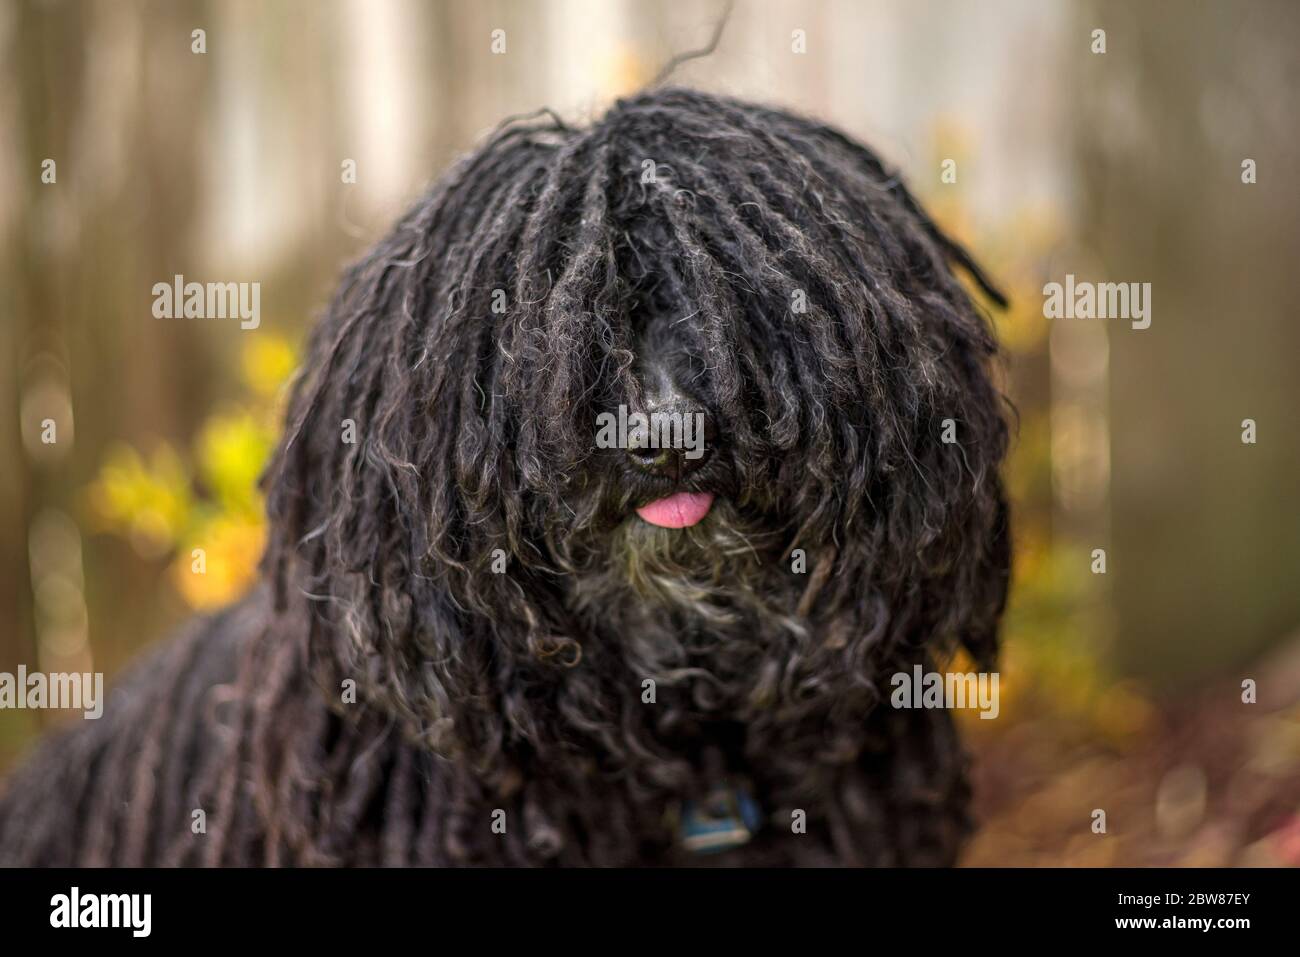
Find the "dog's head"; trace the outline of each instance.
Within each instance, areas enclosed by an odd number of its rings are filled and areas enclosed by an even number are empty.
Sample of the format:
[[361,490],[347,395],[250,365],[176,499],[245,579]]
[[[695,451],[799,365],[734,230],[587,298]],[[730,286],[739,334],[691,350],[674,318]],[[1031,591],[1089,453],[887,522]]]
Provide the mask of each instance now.
[[786,113],[690,91],[664,89],[621,102],[591,127],[575,130],[552,118],[510,123],[453,169],[347,277],[316,332],[291,404],[285,438],[267,476],[272,535],[267,561],[283,603],[311,610],[313,653],[438,747],[468,746],[484,761],[514,739],[539,747],[589,736],[616,753],[648,679],[688,689],[660,715],[719,709],[751,721],[871,707],[883,663],[956,642],[990,657],[1007,579],[1006,517],[998,470],[1007,443],[1002,401],[988,374],[995,347],[987,322],[950,270],[954,262],[987,283],[870,152],[832,129]]

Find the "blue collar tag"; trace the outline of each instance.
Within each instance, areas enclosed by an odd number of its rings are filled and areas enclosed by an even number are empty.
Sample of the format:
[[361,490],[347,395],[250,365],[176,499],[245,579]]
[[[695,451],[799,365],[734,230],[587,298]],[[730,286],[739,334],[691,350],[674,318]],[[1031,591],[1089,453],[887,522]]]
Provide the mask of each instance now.
[[703,802],[683,801],[679,826],[679,841],[686,850],[700,854],[717,853],[739,846],[748,842],[761,823],[761,814],[755,801],[743,789],[725,788],[714,792]]

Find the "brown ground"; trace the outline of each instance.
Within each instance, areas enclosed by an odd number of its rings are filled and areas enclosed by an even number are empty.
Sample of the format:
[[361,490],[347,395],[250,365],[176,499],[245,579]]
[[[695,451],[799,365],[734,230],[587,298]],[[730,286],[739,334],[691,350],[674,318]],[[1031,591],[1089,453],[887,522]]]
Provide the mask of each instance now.
[[[1140,733],[1107,737],[1078,723],[1052,718],[1047,702],[998,732],[979,728],[980,721],[964,720],[974,754],[977,815],[982,825],[962,861],[967,866],[1300,866],[1300,642],[1293,642],[1287,652],[1255,669],[1260,704],[1242,704],[1240,682],[1217,684],[1180,700],[1150,705]],[[1106,834],[1092,832],[1093,810],[1106,811]]]

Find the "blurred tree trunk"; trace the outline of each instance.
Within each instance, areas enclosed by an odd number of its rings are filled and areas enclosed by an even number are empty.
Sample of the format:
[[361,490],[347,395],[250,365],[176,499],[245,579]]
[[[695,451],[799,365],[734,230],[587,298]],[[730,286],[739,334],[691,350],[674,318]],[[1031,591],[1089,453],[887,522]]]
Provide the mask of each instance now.
[[[1300,621],[1300,510],[1296,510],[1300,454],[1294,399],[1300,341],[1295,270],[1300,254],[1295,123],[1300,66],[1295,45],[1300,9],[1289,3],[1207,4],[1091,3],[1077,33],[1082,50],[1093,27],[1107,29],[1107,53],[1083,56],[1077,89],[1081,114],[1076,141],[1082,169],[1082,233],[1098,257],[1102,274],[1078,279],[1152,283],[1152,325],[1141,332],[1121,321],[1109,320],[1113,546],[1109,563],[1119,627],[1117,651],[1121,664],[1158,682],[1176,683],[1255,658],[1266,645],[1287,637]],[[1258,184],[1243,185],[1241,163],[1249,157],[1258,163]],[[1242,419],[1258,423],[1258,444],[1242,444]]]

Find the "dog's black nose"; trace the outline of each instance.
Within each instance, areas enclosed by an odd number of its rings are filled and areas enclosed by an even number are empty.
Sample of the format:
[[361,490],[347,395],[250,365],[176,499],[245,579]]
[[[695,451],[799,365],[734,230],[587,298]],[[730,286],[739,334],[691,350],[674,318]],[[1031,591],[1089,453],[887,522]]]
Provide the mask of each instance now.
[[641,418],[640,429],[628,435],[626,450],[629,459],[637,468],[679,483],[707,463],[716,437],[716,423],[705,406],[685,383],[693,374],[689,357],[676,348],[670,339],[664,341],[665,331],[656,326],[660,338],[648,337],[642,348],[656,359],[643,361],[640,372],[642,395],[635,407]]
[[653,474],[665,477],[675,482],[680,482],[706,462],[710,453],[708,449],[635,447],[630,447],[627,451],[630,459],[637,467]]

